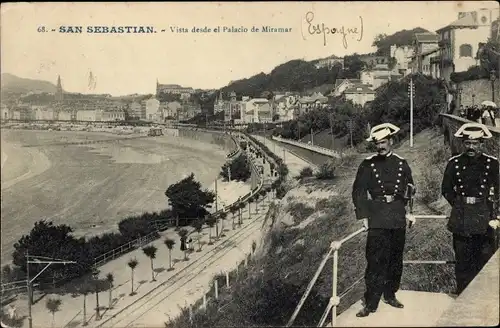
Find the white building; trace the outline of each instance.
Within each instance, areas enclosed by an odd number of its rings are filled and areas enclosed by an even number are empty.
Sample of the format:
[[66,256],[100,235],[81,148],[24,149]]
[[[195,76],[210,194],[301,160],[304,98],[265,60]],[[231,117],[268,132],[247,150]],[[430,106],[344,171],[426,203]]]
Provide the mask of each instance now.
[[364,106],[367,102],[372,101],[375,99],[375,94],[377,93],[366,85],[359,84],[361,85],[356,85],[344,91],[343,95],[346,100],[350,100],[355,104],[362,106]]
[[160,102],[155,97],[148,99],[146,102],[146,120],[151,121],[156,121],[158,120],[160,115],[159,114]]
[[460,12],[457,20],[436,31],[439,35],[439,47],[440,51],[439,56],[431,61],[440,67],[440,76],[448,80],[452,72],[461,72],[466,71],[471,67],[479,64],[475,57],[479,48],[479,43],[485,43],[491,34],[491,25],[499,16],[499,9],[483,8],[476,11],[468,12]]
[[395,68],[400,74],[405,75],[409,74],[411,72],[409,68],[409,63],[414,53],[414,48],[411,46],[401,46],[391,45],[390,50],[390,57],[397,59],[396,60],[396,64]]
[[78,110],[76,114],[76,120],[79,121],[102,121],[103,115],[103,111],[101,110]]

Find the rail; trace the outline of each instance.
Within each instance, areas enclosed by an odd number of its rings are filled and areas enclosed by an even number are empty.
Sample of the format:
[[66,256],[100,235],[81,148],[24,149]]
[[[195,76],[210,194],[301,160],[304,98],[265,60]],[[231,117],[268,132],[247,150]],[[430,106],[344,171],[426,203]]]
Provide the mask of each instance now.
[[[153,222],[155,225],[155,230],[147,235],[139,237],[127,243],[100,255],[94,258],[94,266],[97,267],[102,265],[124,254],[129,252],[133,249],[139,248],[157,239],[158,237],[158,232],[165,226],[174,221],[175,220],[170,219],[168,220],[157,220]],[[229,212],[232,205],[247,201],[251,197],[260,192],[262,188],[264,180],[259,171],[256,167],[252,160],[250,161],[250,165],[260,181],[258,187],[241,198],[232,204],[213,213],[213,215],[217,215],[223,212]],[[237,147],[237,151],[239,151],[239,144],[232,135],[231,138]],[[163,227],[160,226],[161,223],[164,223]]]
[[329,156],[339,158],[343,155],[341,152],[336,151],[326,148],[318,146],[306,144],[306,143],[296,141],[275,136],[273,136],[272,139],[280,142],[289,144],[305,149],[318,153]]
[[[327,253],[323,258],[320,264],[289,320],[286,325],[286,327],[292,326],[295,320],[326,264],[329,259],[333,257],[332,284],[332,295],[326,308],[317,326],[322,328],[330,312],[332,317],[331,326],[335,328],[337,315],[337,308],[340,303],[340,300],[350,292],[353,287],[363,279],[362,277],[356,281],[350,286],[339,296],[338,295],[337,287],[338,283],[338,254],[343,244],[367,230],[363,227],[348,235],[341,240],[332,242]],[[403,263],[426,264],[451,264],[455,261],[424,261],[412,260],[410,261],[403,261]],[[446,219],[447,215],[415,215],[415,219]]]

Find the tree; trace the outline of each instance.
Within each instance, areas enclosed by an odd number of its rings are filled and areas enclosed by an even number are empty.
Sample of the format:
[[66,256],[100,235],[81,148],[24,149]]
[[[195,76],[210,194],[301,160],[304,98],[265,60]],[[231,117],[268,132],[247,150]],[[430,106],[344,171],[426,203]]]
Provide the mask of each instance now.
[[134,258],[135,259],[130,259],[127,263],[127,264],[131,270],[131,291],[130,296],[131,296],[135,295],[134,288],[134,271],[138,264],[138,261]]
[[100,273],[98,269],[94,267],[92,273],[92,281],[95,289],[96,301],[96,321],[100,320],[100,312],[99,297],[100,287],[99,273]]
[[154,266],[153,262],[156,256],[157,249],[154,245],[150,245],[143,248],[144,255],[145,254],[150,260],[151,268],[152,280],[153,282],[156,281],[154,274]]
[[[182,229],[178,231],[178,235],[180,236],[181,241],[181,245],[186,243],[187,237],[189,233],[186,229]],[[184,250],[183,248],[184,254],[184,261],[186,261],[188,260],[187,253],[188,250],[187,247],[184,246]]]
[[[40,276],[65,277],[73,277],[89,272],[94,260],[88,255],[87,248],[84,237],[77,239],[72,235],[73,229],[66,224],[58,225],[54,225],[52,221],[40,220],[34,224],[34,226],[28,235],[23,235],[14,245],[14,251],[12,255],[14,265],[18,266],[22,272],[26,273],[26,253],[52,258],[69,259],[76,261],[80,265],[70,265],[64,266],[58,265],[51,266]],[[29,273],[34,276],[42,270],[44,266],[32,266]]]
[[55,321],[55,313],[59,311],[62,301],[59,299],[48,298],[46,302],[46,307],[48,310],[52,315],[52,327],[54,327]]
[[206,217],[205,221],[206,223],[209,227],[209,240],[208,245],[213,245],[212,236],[212,229],[216,223],[216,220],[214,216],[212,215],[210,215]]
[[234,231],[235,227],[235,215],[237,211],[238,213],[238,204],[234,204],[230,207],[230,211],[232,215],[232,228]]
[[245,209],[246,205],[244,202],[242,202],[238,204],[239,206],[238,205],[239,215],[239,223],[238,221],[239,227],[241,227],[243,219],[242,212],[243,209]]
[[109,286],[109,298],[108,309],[112,309],[113,302],[112,299],[112,292],[113,288],[114,276],[112,273],[108,273],[106,276],[106,281],[108,282]]
[[175,244],[175,241],[172,239],[168,238],[164,240],[164,244],[165,244],[169,251],[169,271],[173,270],[171,257],[171,253],[173,248]]
[[250,196],[248,199],[248,208],[249,220],[251,217],[251,203],[254,201],[255,197],[256,196]]
[[189,176],[181,180],[177,183],[169,186],[165,193],[172,208],[172,210],[175,214],[184,218],[193,218],[202,217],[209,212],[207,212],[206,208],[210,208],[215,198],[215,193],[207,190],[203,191],[201,189],[201,183],[194,180],[194,175],[192,172]]
[[193,226],[198,234],[198,252],[201,252],[202,248],[201,243],[201,233],[203,229],[203,220],[201,219],[196,219],[198,220],[193,220]]
[[221,221],[221,232],[220,236],[223,237],[227,236],[224,233],[224,221],[227,217],[227,212],[223,211],[219,213],[219,217]]
[[84,279],[77,283],[74,287],[76,292],[82,294],[83,296],[83,316],[82,325],[85,326],[88,324],[87,319],[87,315],[86,301],[87,295],[91,292],[92,288],[88,279]]
[[241,154],[231,161],[227,162],[221,167],[221,171],[219,175],[225,180],[223,181],[229,181],[229,170],[230,172],[230,176],[231,180],[242,181],[247,181],[249,177],[250,179],[251,173],[250,165],[246,154]]

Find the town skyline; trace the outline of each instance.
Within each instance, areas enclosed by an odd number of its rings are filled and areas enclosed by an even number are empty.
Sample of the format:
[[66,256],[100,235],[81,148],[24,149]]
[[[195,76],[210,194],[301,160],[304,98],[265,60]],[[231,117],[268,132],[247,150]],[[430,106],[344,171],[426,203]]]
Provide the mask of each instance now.
[[[55,84],[60,74],[64,91],[76,93],[110,94],[114,96],[155,93],[156,81],[165,84],[175,84],[196,89],[219,89],[233,81],[253,76],[261,72],[268,73],[277,66],[293,59],[301,59],[309,61],[334,55],[342,57],[354,53],[369,53],[375,50],[371,45],[376,35],[384,33],[389,35],[404,29],[409,30],[419,26],[432,32],[457,19],[458,12],[476,10],[480,8],[492,8],[493,1],[468,1],[458,3],[454,2],[431,2],[423,3],[403,2],[395,4],[387,2],[373,4],[368,2],[350,3],[288,3],[285,11],[275,3],[251,3],[199,4],[195,7],[185,4],[134,4],[136,10],[130,12],[128,4],[112,3],[113,11],[103,10],[98,4],[74,4],[70,6],[45,4],[16,4],[2,5],[2,72],[25,78],[49,81]],[[222,23],[229,26],[263,26],[290,27],[293,32],[268,34],[252,33],[201,34],[131,35],[103,35],[40,33],[36,31],[40,24],[39,17],[44,17],[44,25],[51,26],[68,25],[69,20],[74,25],[100,25],[111,20],[113,25],[152,25],[158,28],[174,25],[180,20],[175,17],[187,18],[186,23],[176,25],[204,27]],[[314,12],[314,23],[359,30],[356,35],[347,35],[344,41],[340,35],[308,35],[305,14]],[[172,9],[163,16],[153,15],[161,6]],[[403,14],[395,17],[387,24],[387,12],[399,12]],[[88,72],[93,72],[94,88],[89,90]],[[359,17],[362,17],[362,37],[360,37]],[[335,11],[334,19],[329,16],[329,11]],[[34,41],[21,43],[19,39]],[[20,27],[19,20],[24,22]]]

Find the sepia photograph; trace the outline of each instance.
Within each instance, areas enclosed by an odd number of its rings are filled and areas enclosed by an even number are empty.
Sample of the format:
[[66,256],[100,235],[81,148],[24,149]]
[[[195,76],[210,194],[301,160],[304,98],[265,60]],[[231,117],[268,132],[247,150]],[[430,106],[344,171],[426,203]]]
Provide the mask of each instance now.
[[496,326],[500,325],[500,161],[500,4],[496,1],[439,1],[237,2],[75,2],[1,3],[1,84],[0,143],[1,159],[1,263],[0,326],[7,328],[42,328],[351,327],[433,327]]

